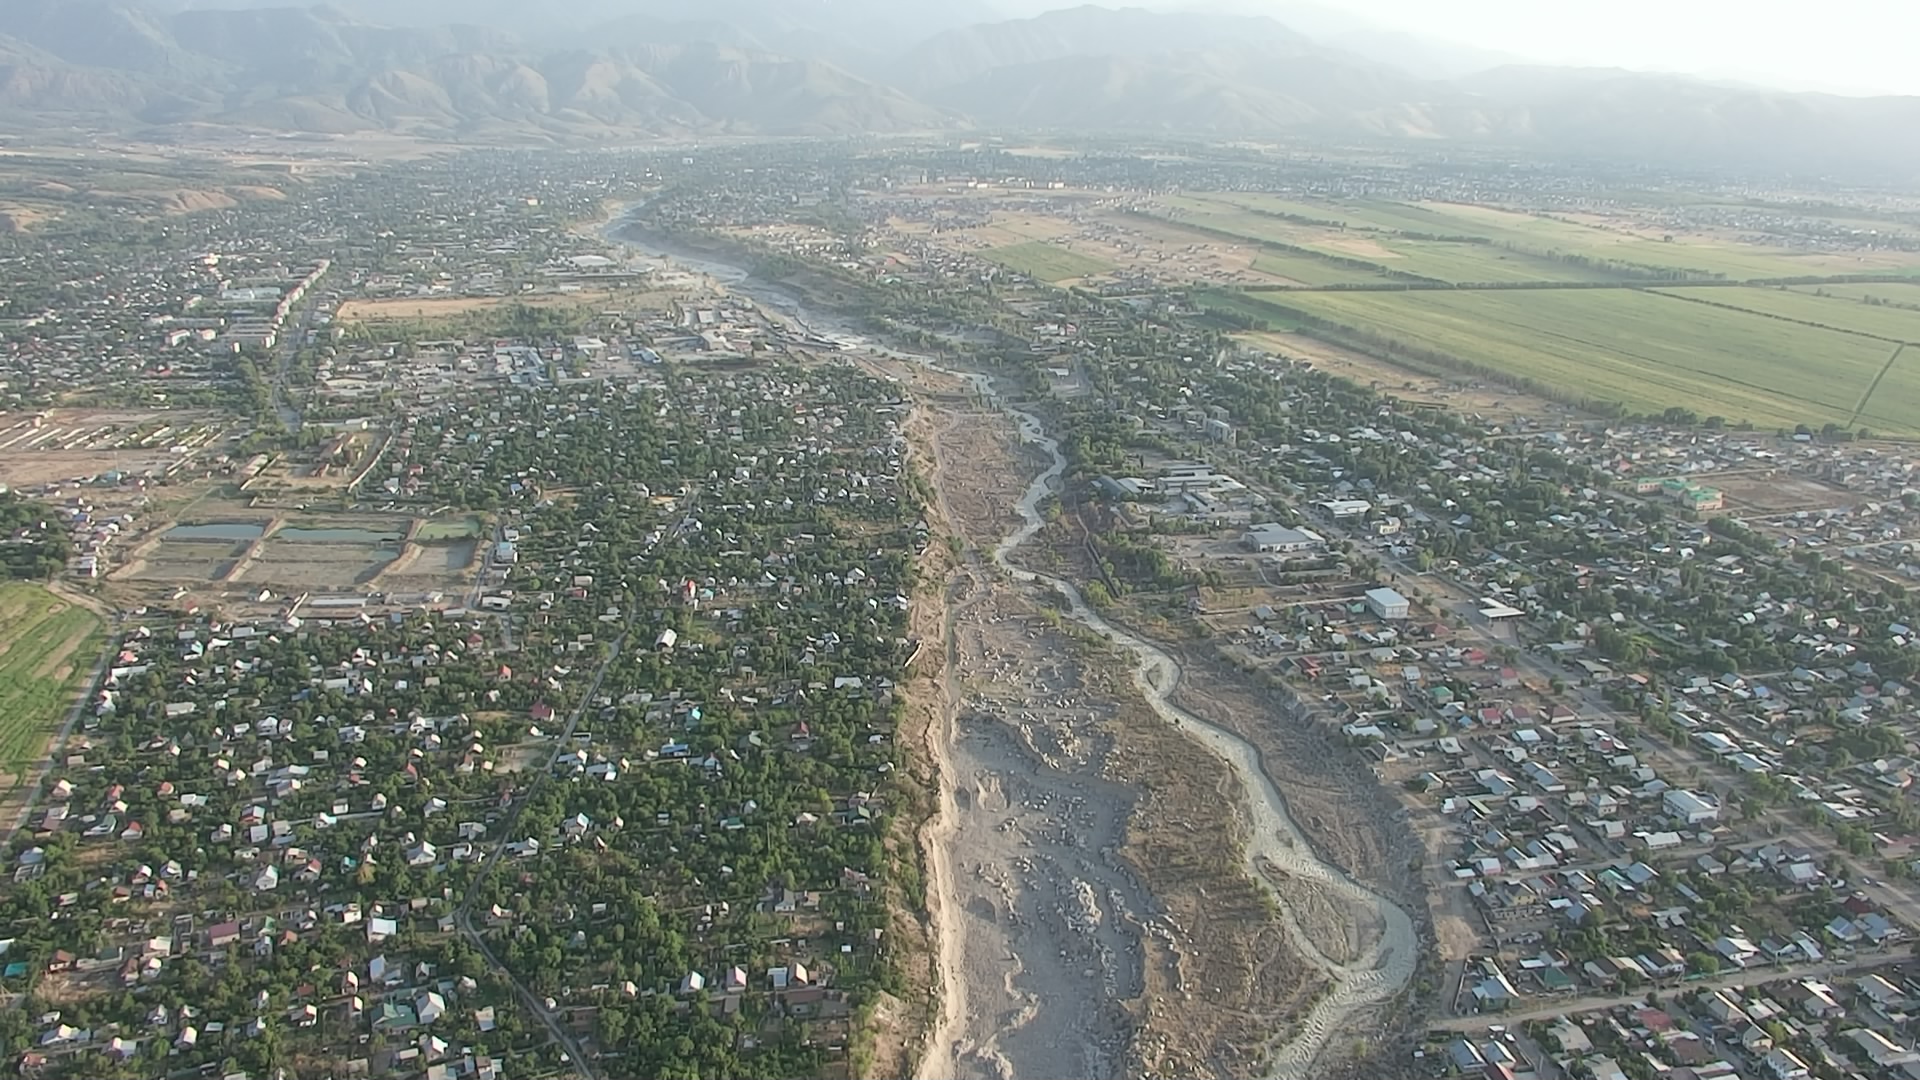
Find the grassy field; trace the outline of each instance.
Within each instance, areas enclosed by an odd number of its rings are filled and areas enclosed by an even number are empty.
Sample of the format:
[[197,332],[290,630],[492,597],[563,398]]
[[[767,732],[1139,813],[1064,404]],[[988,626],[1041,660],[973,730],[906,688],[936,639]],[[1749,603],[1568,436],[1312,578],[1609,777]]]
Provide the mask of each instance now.
[[[1620,281],[1619,275],[1508,250],[1495,244],[1454,243],[1411,239],[1389,232],[1347,230],[1288,222],[1247,209],[1259,197],[1234,195],[1232,199],[1203,197],[1173,198],[1164,201],[1178,213],[1175,219],[1259,241],[1285,244],[1335,256],[1365,261],[1387,269],[1449,283],[1500,283],[1530,281],[1571,282]],[[1401,207],[1407,214],[1394,216],[1375,208],[1369,218],[1344,213],[1344,206],[1327,205],[1321,216],[1386,229],[1392,221],[1408,230],[1435,235],[1476,235],[1468,223],[1450,220],[1414,207]],[[1290,256],[1297,260],[1311,260],[1311,256]]]
[[1920,256],[1897,252],[1880,252],[1861,255],[1811,252],[1736,242],[1722,238],[1690,234],[1675,234],[1670,242],[1664,236],[1621,228],[1602,228],[1565,220],[1484,207],[1450,204],[1424,204],[1442,218],[1456,223],[1457,231],[1485,236],[1494,241],[1659,267],[1717,273],[1734,280],[1897,272],[1920,266]]
[[1812,286],[1794,286],[1794,291],[1814,295],[1823,295],[1840,299],[1859,301],[1869,299],[1879,300],[1887,303],[1920,307],[1920,279],[1911,284],[1876,283],[1870,284],[1843,284]]
[[1374,272],[1341,266],[1309,256],[1283,252],[1266,251],[1254,256],[1253,267],[1258,272],[1310,287],[1327,285],[1384,282],[1389,279]]
[[983,253],[985,258],[1040,281],[1057,282],[1086,277],[1106,272],[1114,268],[1108,263],[1049,243],[1035,241],[991,249]]
[[[1810,293],[1770,288],[1713,288],[1699,289],[1655,290],[1687,299],[1715,303],[1894,341],[1920,343],[1920,310],[1870,305],[1855,299],[1816,296]],[[1910,290],[1919,301],[1920,290]]]
[[1362,328],[1406,348],[1436,352],[1579,397],[1621,403],[1634,412],[1650,413],[1676,406],[1763,426],[1849,424],[1872,388],[1857,422],[1887,433],[1920,431],[1920,350],[1911,350],[1881,378],[1893,349],[1874,339],[1626,290],[1506,292],[1300,293],[1277,297],[1275,302],[1341,324]]
[[45,753],[47,742],[65,717],[98,655],[100,620],[91,612],[63,601],[39,586],[21,583],[0,584],[0,770],[17,784],[25,769]]
[[[1509,246],[1528,252],[1551,252],[1746,280],[1876,273],[1920,273],[1920,255],[1900,252],[1821,253],[1737,242],[1723,237],[1665,233],[1541,216],[1489,207],[1449,203],[1408,204],[1378,201],[1327,202],[1232,192],[1172,197],[1162,200],[1179,218],[1241,235],[1369,259],[1389,267],[1452,282],[1561,281],[1610,280],[1605,271],[1584,269],[1546,258],[1530,259],[1505,249]],[[1433,245],[1396,234],[1483,237],[1489,245]],[[1283,220],[1256,212],[1260,210],[1346,224],[1344,229]]]
[[484,524],[476,515],[433,520],[423,523],[414,538],[422,543],[475,538],[481,536]]
[[1493,245],[1421,241],[1388,238],[1381,241],[1395,257],[1380,261],[1389,268],[1452,283],[1476,284],[1542,281],[1572,282],[1620,281],[1620,276],[1603,270],[1590,269],[1515,252]]
[[1296,328],[1297,319],[1261,299],[1259,295],[1223,289],[1203,289],[1193,292],[1194,302],[1203,310],[1211,312],[1229,312],[1248,317],[1275,330],[1290,330]]

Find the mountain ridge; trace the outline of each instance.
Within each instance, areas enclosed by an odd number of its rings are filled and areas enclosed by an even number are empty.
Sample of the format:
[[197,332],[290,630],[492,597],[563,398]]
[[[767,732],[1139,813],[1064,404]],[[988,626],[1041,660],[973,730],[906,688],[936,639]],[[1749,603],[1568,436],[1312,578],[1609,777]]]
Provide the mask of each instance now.
[[[0,124],[20,130],[49,125],[107,130],[218,127],[291,132],[387,132],[435,140],[567,143],[702,134],[819,135],[993,128],[1170,133],[1222,138],[1311,136],[1518,147],[1553,153],[1602,154],[1662,164],[1721,163],[1782,169],[1920,174],[1920,141],[1892,136],[1920,128],[1920,98],[1850,98],[1759,89],[1675,76],[1513,65],[1436,78],[1432,69],[1476,65],[1454,54],[1418,74],[1342,47],[1356,35],[1344,30],[1324,43],[1264,17],[1080,6],[1022,19],[973,20],[984,0],[960,0],[936,10],[884,0],[584,0],[553,12],[552,25],[528,29],[530,6],[500,0],[335,0],[332,6],[295,7],[266,0],[9,0],[0,15]],[[363,21],[361,11],[390,10],[394,26]],[[1420,42],[1389,35],[1391,48],[1417,54]],[[516,27],[478,25],[496,14]],[[434,23],[434,13],[473,17]]]

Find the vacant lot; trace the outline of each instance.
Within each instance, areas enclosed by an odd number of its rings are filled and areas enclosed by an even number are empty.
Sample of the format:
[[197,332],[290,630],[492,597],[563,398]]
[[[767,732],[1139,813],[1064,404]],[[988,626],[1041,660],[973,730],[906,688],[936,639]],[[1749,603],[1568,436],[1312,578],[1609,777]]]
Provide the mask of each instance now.
[[65,480],[90,478],[111,470],[137,476],[160,476],[194,456],[226,448],[227,427],[216,416],[196,410],[59,408],[45,411],[0,413],[0,483],[24,487]]
[[1040,281],[1056,282],[1083,278],[1113,270],[1112,264],[1047,242],[1028,242],[988,250],[983,254],[987,259]]
[[1887,366],[1893,348],[1872,338],[1780,321],[1755,314],[1627,290],[1507,292],[1299,293],[1264,302],[1299,311],[1365,334],[1376,349],[1434,354],[1596,402],[1620,402],[1633,412],[1657,412],[1675,406],[1766,426],[1855,422],[1883,431],[1909,433],[1920,429],[1920,363]]
[[0,584],[0,769],[9,785],[17,783],[27,766],[40,757],[79,691],[78,681],[86,676],[95,659],[100,621],[93,613],[62,600],[39,586],[21,583]]

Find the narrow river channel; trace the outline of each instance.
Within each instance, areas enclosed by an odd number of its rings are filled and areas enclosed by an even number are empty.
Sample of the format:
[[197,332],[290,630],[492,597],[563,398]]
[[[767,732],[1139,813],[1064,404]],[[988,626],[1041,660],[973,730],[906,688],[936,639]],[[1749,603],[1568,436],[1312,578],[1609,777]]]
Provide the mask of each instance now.
[[[1038,506],[1052,493],[1067,464],[1056,440],[1049,436],[1039,418],[1002,399],[989,375],[945,369],[927,357],[883,349],[866,341],[840,319],[813,314],[794,294],[754,279],[747,271],[704,255],[674,250],[617,220],[604,231],[608,239],[704,273],[816,332],[962,378],[1016,423],[1021,439],[1050,457],[1050,465],[1036,477],[1015,507],[1023,521],[993,551],[993,562],[1015,580],[1050,587],[1065,599],[1072,617],[1138,659],[1133,681],[1154,712],[1220,756],[1238,775],[1248,796],[1251,831],[1245,858],[1248,874],[1271,892],[1292,945],[1333,984],[1290,1039],[1275,1046],[1267,1075],[1271,1080],[1311,1080],[1315,1061],[1356,1011],[1389,1001],[1410,982],[1418,959],[1418,937],[1408,912],[1319,857],[1289,815],[1285,799],[1262,768],[1258,751],[1243,739],[1169,702],[1183,674],[1172,655],[1104,619],[1069,581],[1021,568],[1014,558],[1020,547],[1040,531],[1044,522]],[[1287,880],[1287,889],[1317,888],[1376,929],[1366,951],[1344,964],[1327,957],[1295,920],[1285,892],[1275,886],[1276,875]]]

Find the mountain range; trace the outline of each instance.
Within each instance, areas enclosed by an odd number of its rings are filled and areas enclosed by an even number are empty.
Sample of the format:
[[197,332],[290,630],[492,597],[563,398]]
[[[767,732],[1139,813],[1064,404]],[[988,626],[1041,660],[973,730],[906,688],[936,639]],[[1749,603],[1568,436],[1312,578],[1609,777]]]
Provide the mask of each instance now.
[[1920,172],[1920,119],[1920,98],[1840,98],[1621,71],[1527,67],[1465,48],[1330,22],[1316,38],[1264,16],[1078,7],[1007,20],[981,0],[567,0],[336,0],[327,6],[286,6],[286,0],[8,0],[0,9],[0,130],[73,129],[167,135],[193,124],[252,131],[338,134],[373,131],[468,143],[567,143],[715,134],[804,135],[990,129],[1133,132],[1255,138],[1286,136],[1512,145],[1671,164],[1745,164],[1819,172]]

